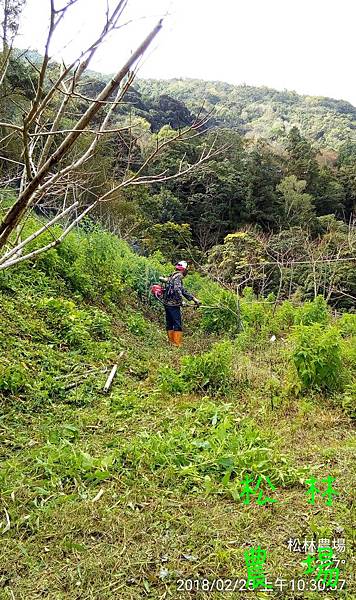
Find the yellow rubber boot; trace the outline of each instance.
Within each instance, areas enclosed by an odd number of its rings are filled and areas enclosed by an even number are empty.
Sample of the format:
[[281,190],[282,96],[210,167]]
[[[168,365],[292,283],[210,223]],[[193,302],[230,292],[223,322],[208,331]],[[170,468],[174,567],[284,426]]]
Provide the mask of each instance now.
[[173,341],[174,345],[179,346],[181,346],[182,342],[182,331],[173,331]]

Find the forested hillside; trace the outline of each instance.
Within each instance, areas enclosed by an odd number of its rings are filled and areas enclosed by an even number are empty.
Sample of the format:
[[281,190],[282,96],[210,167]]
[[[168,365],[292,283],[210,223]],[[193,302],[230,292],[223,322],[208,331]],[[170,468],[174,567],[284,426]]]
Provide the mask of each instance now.
[[[303,96],[289,90],[279,91],[265,87],[257,87],[246,85],[237,86],[222,82],[213,82],[190,79],[176,79],[168,80],[138,79],[128,97],[130,106],[136,114],[145,118],[151,125],[153,131],[158,131],[163,125],[168,124],[175,128],[186,125],[191,121],[193,115],[200,111],[213,112],[213,121],[215,125],[228,127],[251,139],[264,139],[276,145],[283,145],[283,140],[292,127],[297,127],[305,137],[319,149],[336,150],[346,142],[356,140],[356,108],[349,102],[325,97]],[[92,84],[107,81],[105,76],[92,72]]]
[[[168,260],[174,260],[183,250],[196,265],[230,285],[251,285],[256,292],[286,298],[297,292],[309,299],[320,293],[336,306],[350,308],[356,296],[354,260],[355,254],[354,212],[356,197],[356,142],[352,140],[355,110],[349,103],[323,98],[301,97],[294,93],[273,91],[268,89],[186,80],[174,80],[166,82],[140,80],[128,89],[122,102],[112,108],[111,119],[112,132],[95,141],[95,155],[78,168],[79,182],[67,189],[67,199],[78,197],[83,209],[95,200],[94,219],[133,244],[138,252],[145,254],[159,250]],[[34,64],[40,64],[41,56],[33,53],[28,57],[15,54],[9,65],[2,108],[4,119],[11,118],[17,128],[21,123],[21,112],[34,98],[33,83],[39,77]],[[57,123],[58,130],[69,131],[90,100],[105,89],[107,78],[89,71],[83,78],[79,94],[70,101],[70,112]],[[19,184],[18,158],[22,151],[17,137],[13,135],[3,145],[2,177],[14,186]],[[95,132],[87,132],[66,160],[78,157],[90,147]],[[40,205],[43,213],[50,216],[57,207],[55,194]],[[127,187],[125,180],[138,174],[151,184]],[[59,105],[57,101],[49,105],[44,116],[48,123],[54,118]],[[49,63],[49,77],[54,78],[59,71],[59,65]],[[198,119],[203,119],[199,135],[192,135]],[[201,156],[213,149],[211,159],[200,162]],[[205,123],[204,117],[214,105],[217,109]],[[43,137],[39,137],[34,152],[40,151]],[[45,135],[48,126],[45,122],[40,136]],[[174,174],[178,167],[183,173],[178,177]],[[283,127],[273,127],[277,120]]]
[[[153,131],[157,131],[164,125],[169,124],[172,128],[182,127],[190,123],[194,115],[202,110],[207,113],[212,112],[212,121],[215,125],[228,127],[251,139],[264,139],[276,146],[283,145],[283,140],[292,127],[297,127],[303,135],[318,149],[336,151],[347,142],[356,140],[356,107],[344,100],[320,96],[311,96],[301,95],[289,90],[276,90],[271,88],[246,85],[234,85],[218,81],[209,81],[194,79],[183,78],[166,80],[137,79],[126,97],[128,104],[123,110],[131,110],[148,121]],[[87,76],[86,92],[97,91],[110,77],[91,70]],[[33,64],[39,64],[42,58],[37,52],[19,51],[20,55],[27,55]]]
[[348,102],[325,97],[303,96],[289,90],[279,91],[265,87],[257,87],[246,85],[235,86],[228,83],[186,79],[174,79],[172,80],[140,80],[137,86],[144,99],[156,99],[163,95],[167,95],[180,101],[195,114],[203,105],[206,111],[214,110],[216,122],[234,129],[251,138],[260,138],[279,143],[294,125],[313,143],[322,148],[336,149],[348,140],[355,140],[356,130],[356,108]]

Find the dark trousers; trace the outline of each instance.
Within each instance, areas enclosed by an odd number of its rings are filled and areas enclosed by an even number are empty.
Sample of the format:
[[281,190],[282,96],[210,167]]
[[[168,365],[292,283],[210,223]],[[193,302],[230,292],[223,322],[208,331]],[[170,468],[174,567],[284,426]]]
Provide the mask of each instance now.
[[165,305],[166,327],[167,330],[182,331],[182,323],[181,310],[180,306],[173,306]]

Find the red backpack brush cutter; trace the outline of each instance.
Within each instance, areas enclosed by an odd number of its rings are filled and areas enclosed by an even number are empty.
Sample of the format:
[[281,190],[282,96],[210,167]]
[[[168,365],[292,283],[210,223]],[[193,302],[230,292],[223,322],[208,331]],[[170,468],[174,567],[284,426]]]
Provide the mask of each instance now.
[[150,290],[153,295],[159,300],[162,300],[164,291],[164,287],[159,284],[155,284],[151,286]]

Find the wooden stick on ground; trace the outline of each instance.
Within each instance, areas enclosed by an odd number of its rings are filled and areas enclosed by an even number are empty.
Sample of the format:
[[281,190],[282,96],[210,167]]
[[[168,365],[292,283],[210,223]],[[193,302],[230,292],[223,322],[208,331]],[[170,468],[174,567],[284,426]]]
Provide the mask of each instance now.
[[[112,369],[108,377],[104,387],[103,390],[104,393],[107,393],[110,389],[111,386],[118,367],[118,366],[117,362],[112,368]],[[124,351],[121,351],[119,355],[118,359],[121,359],[124,353]]]

